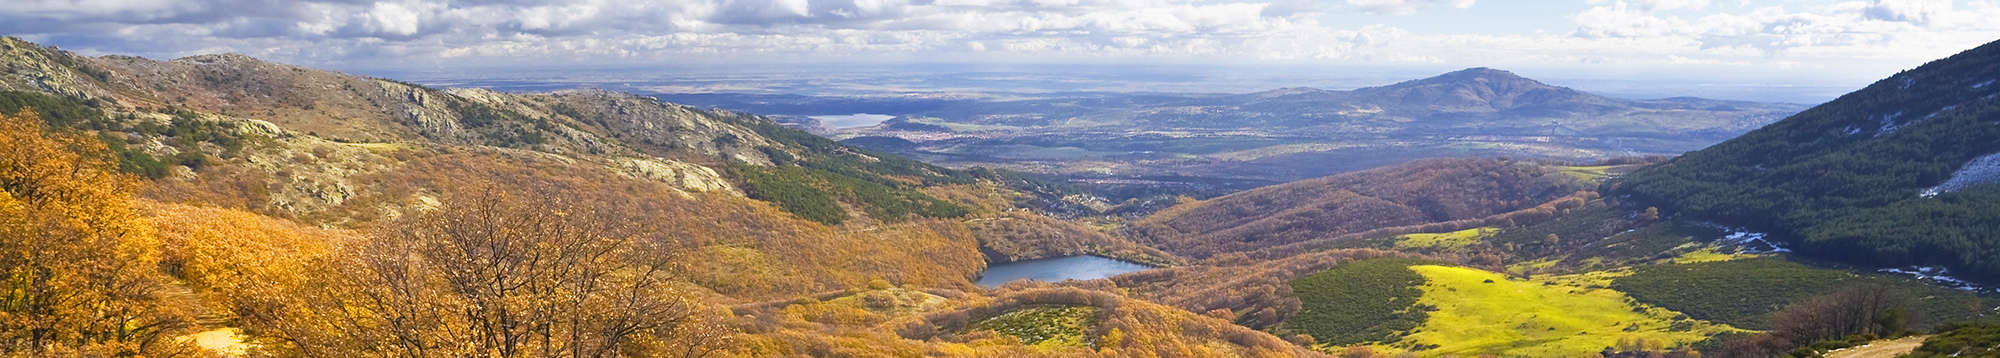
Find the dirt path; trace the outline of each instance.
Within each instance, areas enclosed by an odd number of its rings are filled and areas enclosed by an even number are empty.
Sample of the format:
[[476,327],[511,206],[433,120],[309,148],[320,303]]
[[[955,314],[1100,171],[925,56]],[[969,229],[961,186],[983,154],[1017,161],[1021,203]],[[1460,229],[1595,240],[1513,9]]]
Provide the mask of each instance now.
[[215,356],[228,357],[241,357],[248,353],[249,346],[243,342],[246,338],[238,328],[230,326],[231,316],[227,310],[219,309],[206,304],[193,290],[184,283],[177,283],[164,286],[163,294],[167,300],[191,306],[191,310],[195,313],[195,323],[202,331],[177,338],[186,341],[190,341],[203,350]]
[[1879,340],[1863,346],[1855,347],[1828,353],[1826,358],[1887,358],[1899,356],[1910,352],[1919,347],[1928,336],[1913,336],[1891,340]]

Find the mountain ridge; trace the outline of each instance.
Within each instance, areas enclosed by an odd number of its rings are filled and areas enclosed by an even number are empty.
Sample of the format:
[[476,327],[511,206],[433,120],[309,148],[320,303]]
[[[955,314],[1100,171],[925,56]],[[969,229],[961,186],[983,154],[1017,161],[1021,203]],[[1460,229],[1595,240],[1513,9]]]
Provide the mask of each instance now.
[[[1191,185],[1225,182],[1239,189],[1264,183],[1292,181],[1373,168],[1405,160],[1443,157],[1498,156],[1587,163],[1622,156],[1672,155],[1705,147],[1804,109],[1803,105],[1681,98],[1642,100],[1613,98],[1549,84],[1493,68],[1472,68],[1389,84],[1348,90],[1294,87],[1239,94],[1105,94],[1005,100],[943,101],[845,99],[828,100],[746,95],[731,103],[718,95],[686,97],[727,108],[805,111],[826,104],[828,113],[881,113],[900,117],[877,126],[825,131],[836,138],[869,138],[858,144],[892,144],[878,149],[948,166],[989,166],[1090,180],[1106,176],[1195,178]],[[894,137],[910,143],[883,141],[877,137]]]
[[1622,185],[1622,192],[1687,215],[1767,232],[1804,253],[1859,264],[1891,267],[1939,265],[1972,279],[1992,282],[2000,279],[2000,244],[1989,234],[2000,229],[2000,214],[1983,203],[2000,193],[1991,186],[1974,186],[1958,192],[1928,192],[1953,179],[1966,164],[2000,151],[2000,89],[1990,85],[2000,74],[2000,42],[1993,42],[1895,74],[1831,101],[1745,135],[1632,174]]

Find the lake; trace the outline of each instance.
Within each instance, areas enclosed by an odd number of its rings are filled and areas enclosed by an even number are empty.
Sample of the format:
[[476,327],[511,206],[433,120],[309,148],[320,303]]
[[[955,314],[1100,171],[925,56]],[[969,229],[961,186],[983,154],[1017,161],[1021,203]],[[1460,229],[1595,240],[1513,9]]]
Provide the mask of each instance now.
[[806,116],[819,121],[826,127],[834,129],[840,129],[872,126],[896,117],[892,115],[861,113],[856,114],[834,115],[822,115]]
[[994,287],[1016,280],[1027,279],[1054,282],[1070,279],[1082,280],[1099,279],[1126,273],[1151,269],[1155,267],[1125,261],[1095,256],[1070,256],[1020,261],[991,265],[977,282],[979,286]]

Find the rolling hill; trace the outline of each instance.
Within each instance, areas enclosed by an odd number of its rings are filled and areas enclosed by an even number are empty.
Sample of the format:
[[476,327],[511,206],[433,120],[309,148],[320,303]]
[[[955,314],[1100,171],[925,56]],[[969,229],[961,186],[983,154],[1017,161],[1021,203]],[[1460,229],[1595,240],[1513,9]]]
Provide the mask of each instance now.
[[1434,159],[1371,170],[1270,186],[1171,207],[1134,223],[1135,236],[1168,251],[1193,257],[1256,250],[1384,228],[1474,219],[1534,207],[1575,192],[1582,187],[1574,180],[1539,164],[1497,159]]
[[1880,80],[1866,87],[1737,138],[1634,173],[1618,184],[1619,191],[1677,214],[1767,233],[1801,253],[1877,267],[1941,266],[1959,277],[1989,282],[2000,281],[2000,235],[1999,189],[1987,184],[1996,179],[1991,163],[2000,149],[2000,93],[2000,43],[1990,43]]

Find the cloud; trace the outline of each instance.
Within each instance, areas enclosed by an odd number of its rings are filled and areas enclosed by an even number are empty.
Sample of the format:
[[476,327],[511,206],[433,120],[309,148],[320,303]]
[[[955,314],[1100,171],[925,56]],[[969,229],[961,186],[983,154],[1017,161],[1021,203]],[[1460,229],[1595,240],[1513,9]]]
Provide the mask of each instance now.
[[1952,13],[1953,7],[1952,0],[1880,0],[1866,7],[1863,13],[1866,18],[1875,20],[1908,22],[1922,24],[1927,24],[1940,15]]
[[[1572,12],[1548,15],[1546,23],[1567,31],[1536,32],[1499,29],[1489,32],[1421,30],[1427,10],[1478,11],[1473,0],[1008,0],[460,0],[17,0],[0,9],[0,31],[89,53],[112,53],[167,57],[226,51],[309,65],[397,67],[429,65],[650,64],[684,62],[863,62],[883,59],[953,62],[1023,61],[1248,62],[1437,65],[1646,66],[1756,66],[1766,64],[1883,67],[1940,57],[2000,36],[2000,8],[1994,1],[1866,0],[1805,5],[1701,0],[1589,0],[1574,2]],[[1398,25],[1353,25],[1320,21],[1332,13],[1394,15]]]
[[1706,8],[1710,4],[1710,0],[1645,0],[1640,2],[1643,7],[1649,10],[1674,10],[1685,9],[1698,10]]
[[1984,19],[2000,18],[2000,8],[1989,3],[1957,10],[1950,0],[1875,0],[1866,2],[1841,2],[1796,11],[1774,6],[1760,7],[1747,11],[1701,15],[1671,14],[1659,11],[1673,8],[1657,4],[1631,5],[1624,1],[1600,2],[1573,17],[1578,26],[1572,35],[1580,38],[1675,39],[1700,44],[1701,49],[1725,48],[1734,50],[1725,54],[1691,54],[1685,62],[1708,62],[1698,55],[1713,57],[1723,56],[1779,58],[1794,57],[1821,57],[1850,60],[1893,59],[1911,58],[1922,59],[1941,57],[1987,41],[2000,32],[2000,25]]
[[1472,7],[1477,0],[1346,0],[1347,4],[1367,12],[1381,14],[1411,14],[1420,9],[1440,5],[1448,5],[1455,8],[1463,9]]

